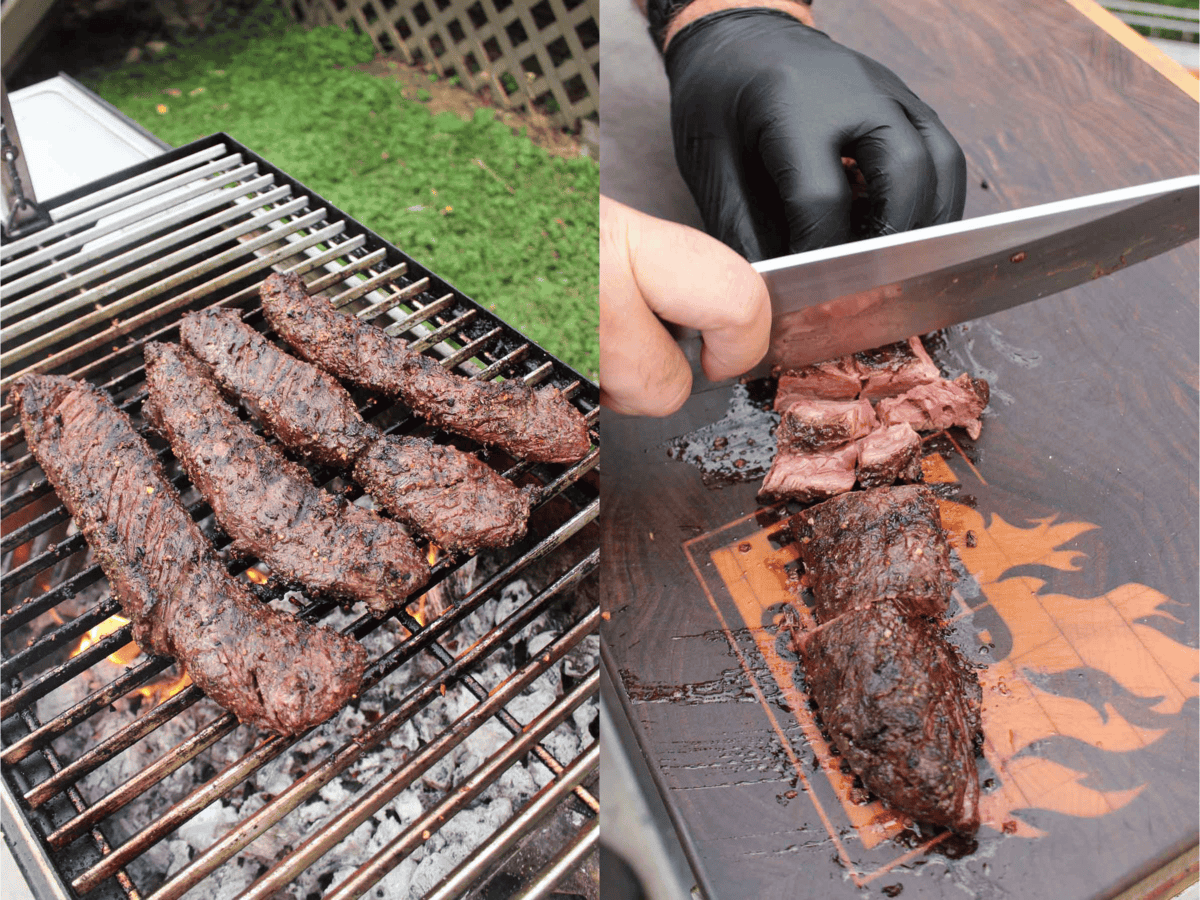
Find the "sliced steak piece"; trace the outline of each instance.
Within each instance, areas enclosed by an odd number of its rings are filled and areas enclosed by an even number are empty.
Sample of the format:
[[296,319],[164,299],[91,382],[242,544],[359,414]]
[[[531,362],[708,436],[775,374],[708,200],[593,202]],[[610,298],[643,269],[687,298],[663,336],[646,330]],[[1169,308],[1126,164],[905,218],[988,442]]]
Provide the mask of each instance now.
[[802,399],[851,400],[858,398],[861,387],[861,377],[852,357],[844,357],[779,373],[775,405],[777,411],[784,411],[795,402]]
[[971,834],[979,825],[979,781],[973,746],[980,726],[981,691],[977,678],[954,648],[939,633],[938,626],[923,618],[906,616],[893,603],[877,603],[847,613],[799,639],[797,648],[803,660],[806,684],[832,740],[866,787],[891,807],[919,820]]
[[364,422],[348,392],[333,377],[316,367],[284,353],[253,328],[244,323],[236,310],[210,309],[184,316],[180,328],[181,340],[190,352],[208,365],[217,383],[228,393],[238,398],[273,436],[286,446],[324,464],[347,468],[381,433]]
[[790,499],[802,502],[811,502],[843,493],[852,489],[856,481],[857,443],[850,443],[832,450],[812,453],[782,453],[777,455],[758,494],[760,500]]
[[437,445],[427,439],[411,438],[383,438],[372,445],[356,462],[352,475],[384,509],[428,535],[431,540],[447,550],[473,552],[481,548],[508,546],[524,537],[531,504],[536,493],[532,488],[518,489],[480,460],[455,448]]
[[941,374],[924,348],[919,337],[915,336],[907,340],[855,354],[853,360],[862,380],[861,397],[872,400],[899,395],[920,385],[940,380]]
[[554,387],[535,390],[518,381],[482,382],[466,379],[449,372],[432,359],[409,350],[404,341],[389,336],[376,326],[337,312],[325,298],[310,295],[297,275],[274,273],[266,279],[260,291],[266,317],[276,331],[301,357],[356,385],[402,399],[417,414],[437,426],[488,445],[496,445],[518,458],[544,462],[572,462],[582,458],[592,449],[585,419]]
[[238,550],[262,558],[275,572],[300,582],[313,591],[346,601],[361,600],[378,616],[401,603],[428,580],[429,570],[424,558],[399,524],[338,499],[314,485],[307,471],[254,433],[222,398],[205,365],[176,345],[149,343],[145,349],[148,396],[142,412],[169,441],[174,452]]
[[897,397],[880,400],[877,406],[877,413],[881,422],[887,425],[907,423],[918,431],[938,431],[954,426],[964,427],[971,439],[978,439],[982,426],[979,418],[989,400],[990,390],[986,381],[975,379],[964,373],[952,381],[944,379],[918,386]]
[[812,399],[800,399],[789,406],[783,414],[776,432],[777,453],[802,453],[830,451],[869,434],[879,424],[871,404],[867,400],[839,401]]
[[894,601],[906,614],[940,616],[946,611],[954,580],[935,495],[924,485],[907,485],[842,494],[797,514],[790,522],[805,569],[805,582],[813,593],[818,621],[827,622],[849,610],[884,600]]
[[865,489],[886,486],[898,482],[917,482],[922,480],[921,455],[922,446],[920,437],[908,423],[894,425],[878,428],[859,441],[858,484]]
[[35,375],[18,380],[9,398],[19,411],[28,445],[92,549],[132,626],[134,640],[147,653],[175,657],[201,691],[243,721],[282,735],[297,734],[330,717],[360,688],[367,654],[357,642],[326,627],[312,625],[256,601],[242,584],[231,578],[186,510],[152,451],[127,418],[100,389],[67,378]]

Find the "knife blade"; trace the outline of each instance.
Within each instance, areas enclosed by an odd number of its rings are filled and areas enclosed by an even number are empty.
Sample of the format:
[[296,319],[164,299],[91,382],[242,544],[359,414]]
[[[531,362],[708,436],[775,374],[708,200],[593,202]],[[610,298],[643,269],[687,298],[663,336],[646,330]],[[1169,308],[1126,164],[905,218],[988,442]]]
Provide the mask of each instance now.
[[923,334],[1041,298],[1106,275],[1196,239],[1200,230],[1200,176],[1186,176],[763,261],[754,265],[767,282],[772,304],[772,332],[766,365],[788,368],[811,364]]

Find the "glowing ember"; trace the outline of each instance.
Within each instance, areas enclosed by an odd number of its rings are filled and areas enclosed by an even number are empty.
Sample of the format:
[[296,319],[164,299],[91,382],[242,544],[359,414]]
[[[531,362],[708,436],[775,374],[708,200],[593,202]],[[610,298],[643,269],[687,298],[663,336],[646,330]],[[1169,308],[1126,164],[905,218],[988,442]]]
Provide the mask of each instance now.
[[255,568],[248,568],[246,572],[247,577],[253,582],[260,585],[268,583],[269,578],[266,574]]

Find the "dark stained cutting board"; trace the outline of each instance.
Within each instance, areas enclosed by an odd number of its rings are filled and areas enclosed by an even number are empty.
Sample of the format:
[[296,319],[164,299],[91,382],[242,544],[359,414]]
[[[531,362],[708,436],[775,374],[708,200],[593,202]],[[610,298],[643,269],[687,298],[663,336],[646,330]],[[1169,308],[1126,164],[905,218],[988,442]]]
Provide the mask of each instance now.
[[[756,482],[709,489],[694,466],[667,456],[666,442],[723,418],[734,394],[731,385],[703,385],[679,414],[664,421],[606,415],[603,502],[604,651],[654,776],[707,896],[717,898],[862,896],[1076,898],[1152,895],[1155,881],[1177,886],[1196,876],[1200,587],[1198,580],[1198,252],[1194,244],[1078,289],[954,329],[934,355],[951,376],[967,370],[992,382],[993,396],[980,440],[971,446],[960,432],[928,443],[927,476],[938,485],[959,571],[953,635],[983,670],[988,791],[976,849],[945,839],[931,845],[878,808],[848,801],[847,780],[823,746],[795,677],[795,660],[779,629],[794,552],[778,539],[776,515],[755,503]],[[967,152],[969,175],[968,217],[1197,171],[1197,103],[1069,2],[961,4],[942,0],[851,0],[814,9],[831,36],[888,64],[939,113]],[[605,66],[602,174],[604,192],[647,211],[693,223],[695,215],[671,178],[664,85],[634,82],[658,67],[632,13],[620,0],[604,8]]]

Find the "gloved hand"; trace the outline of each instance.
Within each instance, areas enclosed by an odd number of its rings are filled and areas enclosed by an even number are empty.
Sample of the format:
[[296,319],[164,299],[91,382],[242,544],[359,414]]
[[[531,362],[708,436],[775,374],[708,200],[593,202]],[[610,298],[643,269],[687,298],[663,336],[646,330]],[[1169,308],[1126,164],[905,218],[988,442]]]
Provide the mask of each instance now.
[[[854,238],[892,233],[961,219],[965,199],[966,169],[963,152],[934,112],[884,66],[835,42],[782,11],[740,8],[714,13],[685,26],[669,43],[664,56],[671,89],[671,113],[676,159],[710,233],[752,261],[838,244]],[[866,181],[866,203],[852,208],[852,189],[841,158],[853,158]]]

